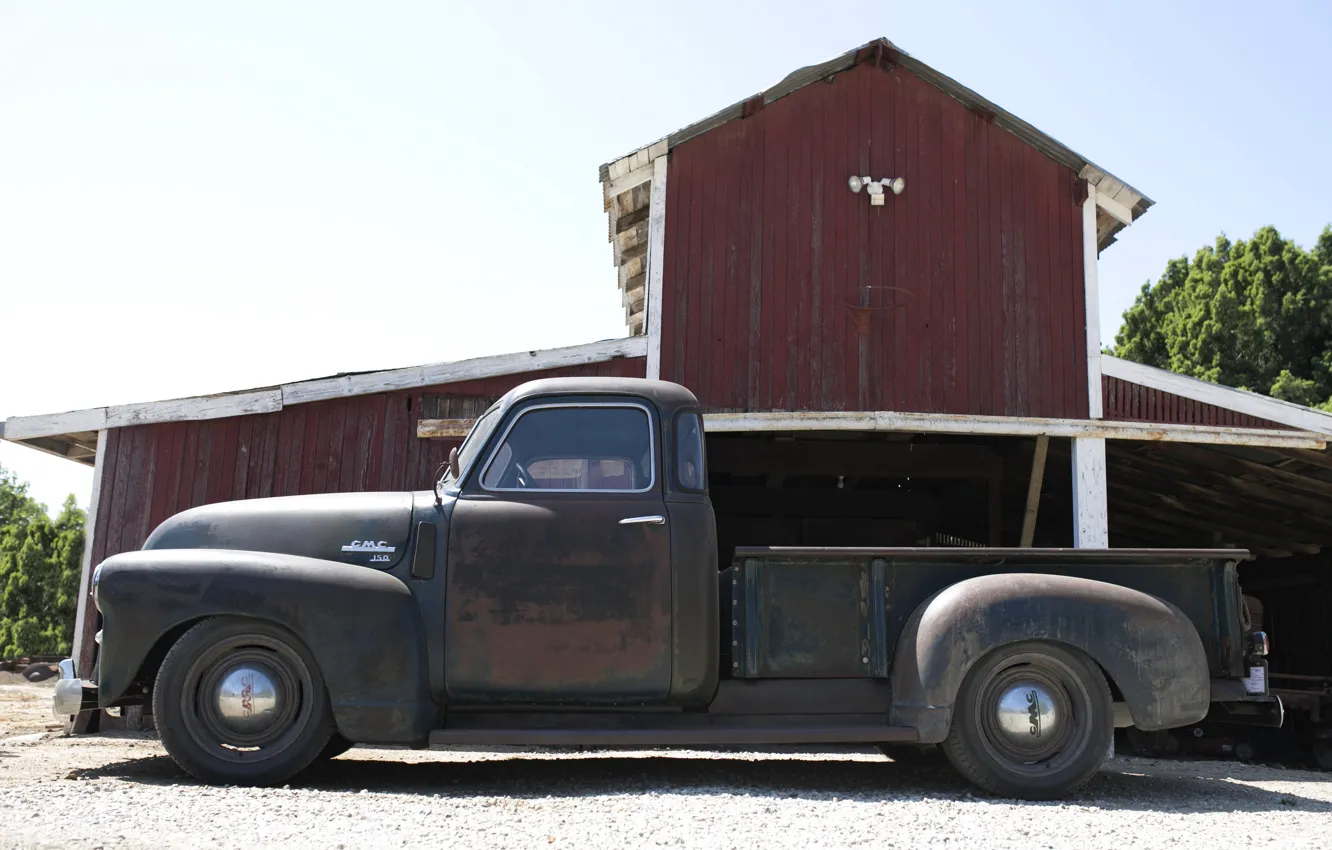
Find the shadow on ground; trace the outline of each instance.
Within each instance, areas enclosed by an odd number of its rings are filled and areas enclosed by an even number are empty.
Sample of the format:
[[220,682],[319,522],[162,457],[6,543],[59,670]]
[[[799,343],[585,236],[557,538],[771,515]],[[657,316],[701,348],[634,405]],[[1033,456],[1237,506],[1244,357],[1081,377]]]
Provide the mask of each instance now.
[[[816,800],[853,797],[861,801],[890,803],[935,798],[1007,801],[988,797],[962,780],[948,765],[912,765],[882,761],[753,760],[730,758],[723,754],[710,758],[682,757],[657,758],[600,756],[565,759],[515,757],[481,761],[397,762],[357,758],[356,749],[314,768],[291,782],[292,787],[319,791],[427,795],[444,797],[501,796],[516,798],[574,797],[613,794],[749,795]],[[1184,776],[1133,763],[1128,769],[1106,768],[1067,803],[1111,810],[1187,813],[1293,811],[1332,813],[1332,803],[1293,794],[1272,792],[1219,778]],[[124,760],[69,774],[71,779],[116,779],[152,784],[196,783],[166,755]],[[1024,805],[1058,805],[1062,803],[1020,803]]]

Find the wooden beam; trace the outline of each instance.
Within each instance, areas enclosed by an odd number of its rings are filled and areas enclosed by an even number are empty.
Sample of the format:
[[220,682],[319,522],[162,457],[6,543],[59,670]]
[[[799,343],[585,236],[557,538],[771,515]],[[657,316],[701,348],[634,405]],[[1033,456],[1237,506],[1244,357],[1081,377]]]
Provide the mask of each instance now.
[[653,163],[646,163],[616,178],[611,179],[605,186],[605,197],[609,199],[614,197],[652,179],[653,175]]
[[652,165],[654,171],[652,179],[648,230],[646,316],[647,342],[646,365],[646,378],[659,380],[661,373],[663,279],[665,242],[667,173],[668,157],[663,155],[653,160]]
[[1115,378],[1276,423],[1325,435],[1332,435],[1332,415],[1299,405],[1181,375],[1165,370],[1106,355],[1101,366],[1105,374]]
[[1107,489],[1105,439],[1081,437],[1073,440],[1072,462],[1074,506],[1074,547],[1079,548],[1108,548],[1108,493]]
[[427,439],[456,439],[466,437],[475,423],[475,419],[419,419],[417,423],[417,437]]
[[1132,210],[1128,207],[1112,198],[1097,187],[1096,198],[1096,205],[1114,218],[1126,225],[1133,225],[1133,220]]
[[1039,436],[1036,441],[1026,501],[1022,531],[1019,545],[1023,548],[1032,547],[1037,520],[1045,466],[1049,445],[1049,436]]
[[1088,373],[1089,419],[1101,419],[1103,414],[1101,347],[1099,316],[1098,247],[1096,216],[1097,202],[1097,187],[1088,180],[1087,187],[1088,195],[1083,205],[1083,246],[1086,360]]
[[1332,499],[1332,483],[1277,467],[1257,463],[1225,453],[1189,446],[1175,447],[1174,452],[1187,459],[1223,472],[1231,476],[1251,476],[1279,483],[1286,487],[1303,491]]
[[1216,426],[1042,418],[912,413],[889,411],[776,411],[768,412],[705,414],[705,428],[710,433],[838,431],[928,433],[1031,437],[1045,436],[1067,438],[1086,437],[1107,439],[1183,443],[1244,445],[1318,449],[1326,447],[1326,437],[1298,431],[1232,428]]
[[105,427],[107,408],[100,407],[91,409],[40,415],[10,417],[5,423],[3,438],[9,441],[20,441],[35,437],[54,436],[77,432],[98,431]]
[[274,412],[283,407],[283,395],[280,389],[265,390],[125,405],[108,408],[105,426],[111,428],[175,421],[195,421]]

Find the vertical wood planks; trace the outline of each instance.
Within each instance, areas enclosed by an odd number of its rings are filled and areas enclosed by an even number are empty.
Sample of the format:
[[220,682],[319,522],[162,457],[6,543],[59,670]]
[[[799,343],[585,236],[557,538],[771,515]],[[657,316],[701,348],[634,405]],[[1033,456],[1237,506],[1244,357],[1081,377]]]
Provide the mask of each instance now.
[[[1083,418],[1087,411],[1081,264],[1081,213],[1076,197],[1077,176],[907,71],[862,65],[769,103],[749,117],[726,123],[672,148],[667,207],[662,375],[690,387],[711,410],[866,409]],[[877,179],[904,176],[908,189],[877,208],[845,186],[852,173]]]

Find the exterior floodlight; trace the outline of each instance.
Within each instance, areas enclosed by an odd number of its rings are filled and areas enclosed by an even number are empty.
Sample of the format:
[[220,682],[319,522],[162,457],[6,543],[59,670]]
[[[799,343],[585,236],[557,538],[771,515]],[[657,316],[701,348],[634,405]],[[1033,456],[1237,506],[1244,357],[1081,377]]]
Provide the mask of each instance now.
[[884,178],[877,181],[868,176],[851,175],[848,179],[848,186],[853,193],[859,193],[863,189],[867,190],[871,206],[883,206],[885,199],[885,189],[889,190],[895,195],[899,195],[905,188],[905,181],[903,177],[891,178]]

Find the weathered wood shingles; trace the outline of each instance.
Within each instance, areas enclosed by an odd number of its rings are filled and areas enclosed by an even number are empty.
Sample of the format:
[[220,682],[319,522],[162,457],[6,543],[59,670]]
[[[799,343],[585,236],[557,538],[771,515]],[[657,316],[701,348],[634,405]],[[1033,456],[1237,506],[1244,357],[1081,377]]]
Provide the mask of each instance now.
[[[672,148],[667,202],[662,377],[688,385],[711,410],[889,410],[993,415],[1086,417],[1088,409],[1079,196],[1076,174],[908,72],[866,64],[801,90]],[[907,191],[878,208],[846,186],[852,173],[877,178],[903,176]]]
[[1243,428],[1288,429],[1288,426],[1228,409],[1200,402],[1160,390],[1109,376],[1102,376],[1104,418],[1109,420],[1151,422]]
[[230,500],[313,493],[420,490],[429,488],[456,441],[416,438],[416,420],[454,413],[474,417],[482,400],[495,399],[522,382],[538,378],[580,375],[643,377],[643,358],[623,358],[602,363],[394,392],[294,405],[277,412],[212,420],[141,425],[109,430],[92,559],[93,565],[114,554],[139,548],[153,528],[172,515],[194,506]]

